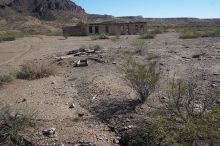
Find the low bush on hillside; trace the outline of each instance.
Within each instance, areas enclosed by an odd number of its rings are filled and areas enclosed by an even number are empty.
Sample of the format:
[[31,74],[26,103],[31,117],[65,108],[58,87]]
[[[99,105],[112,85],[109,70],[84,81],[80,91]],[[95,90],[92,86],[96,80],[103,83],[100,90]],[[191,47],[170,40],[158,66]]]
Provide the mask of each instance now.
[[220,37],[220,28],[218,27],[206,27],[198,28],[194,27],[196,28],[187,28],[181,29],[178,31],[180,34],[180,38],[185,39],[191,38],[206,37]]
[[16,79],[16,74],[14,73],[9,73],[5,74],[1,74],[0,77],[0,86],[6,83],[12,82],[12,81]]
[[23,79],[31,80],[43,78],[48,77],[52,75],[53,76],[57,74],[58,70],[57,66],[53,64],[51,64],[47,62],[37,62],[32,61],[28,62],[22,65],[21,68],[20,72],[18,74],[18,78]]
[[191,39],[200,37],[200,35],[196,32],[192,30],[187,29],[183,29],[185,30],[180,31],[180,37],[178,38],[185,39]]
[[145,34],[141,34],[139,37],[139,39],[154,39],[155,38],[155,34],[152,34],[149,33]]
[[139,145],[156,145],[167,146],[165,145],[174,146],[216,146],[220,145],[220,105],[216,101],[219,94],[214,93],[211,91],[205,91],[194,83],[192,82],[185,82],[180,80],[178,81],[174,81],[169,85],[166,98],[161,99],[161,103],[160,107],[155,108],[152,112],[148,114],[149,119],[144,121],[142,125],[138,127],[131,132],[124,135],[123,140],[124,145],[134,146]]
[[156,84],[159,79],[159,72],[157,72],[156,67],[156,62],[153,62],[148,65],[148,66],[140,64],[133,59],[132,58],[128,58],[124,66],[124,70],[126,75],[126,80],[127,78],[130,83],[130,84],[139,95],[140,97],[140,101],[144,102],[150,94],[154,91],[155,87]]
[[14,35],[10,34],[0,34],[0,42],[5,41],[14,41],[16,38]]
[[12,108],[8,106],[4,107],[0,110],[0,145],[5,145],[7,141],[8,137],[15,145],[22,145],[23,143],[24,132],[26,128],[33,126],[34,123],[37,115],[37,112],[34,110],[26,106],[26,107],[19,109],[13,109],[12,111]]
[[150,31],[150,34],[156,34],[154,35],[159,34],[166,32],[165,31],[165,29],[161,27],[162,28],[156,28]]

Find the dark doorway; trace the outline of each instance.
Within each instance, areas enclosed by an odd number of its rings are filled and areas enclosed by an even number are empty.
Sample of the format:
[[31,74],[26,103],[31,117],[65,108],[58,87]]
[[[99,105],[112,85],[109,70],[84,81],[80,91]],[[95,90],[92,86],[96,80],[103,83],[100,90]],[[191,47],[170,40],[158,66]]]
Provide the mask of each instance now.
[[99,32],[99,26],[95,26],[95,33],[98,34]]
[[93,33],[93,27],[91,26],[89,26],[89,33]]
[[109,31],[109,27],[107,25],[105,28],[105,31],[108,35]]

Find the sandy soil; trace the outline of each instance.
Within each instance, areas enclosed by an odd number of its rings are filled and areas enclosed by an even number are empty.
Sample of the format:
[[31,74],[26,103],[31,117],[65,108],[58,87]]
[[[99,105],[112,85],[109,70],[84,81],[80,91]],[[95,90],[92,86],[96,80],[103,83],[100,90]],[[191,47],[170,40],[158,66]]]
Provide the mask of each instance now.
[[[121,66],[124,61],[120,58],[130,51],[132,52],[131,42],[136,40],[138,36],[123,36],[117,43],[110,40],[99,40],[93,41],[88,37],[71,37],[65,40],[61,37],[53,37],[39,36],[19,39],[12,42],[6,42],[0,43],[0,72],[4,72],[8,70],[15,70],[26,61],[35,59],[40,60],[48,60],[59,65],[59,73],[57,76],[31,81],[17,80],[0,88],[0,97],[1,107],[8,105],[17,108],[28,106],[38,111],[36,126],[31,129],[26,135],[27,139],[36,144],[44,145],[47,144],[62,144],[67,145],[86,144],[101,146],[109,146],[114,145],[113,141],[120,135],[119,130],[126,126],[137,123],[137,119],[131,117],[143,116],[148,107],[144,105],[140,108],[135,108],[137,95],[127,83],[124,78]],[[182,40],[178,38],[178,34],[174,33],[159,34],[154,40],[146,40],[146,52],[153,53],[152,57],[158,61],[160,72],[161,70],[161,79],[157,89],[150,99],[158,99],[163,92],[163,84],[170,78],[174,77],[187,79],[194,78],[206,84],[208,88],[213,84],[217,85],[216,89],[220,91],[220,42],[219,38],[205,38]],[[83,45],[93,45],[98,44],[102,46],[101,57],[106,63],[100,63],[89,59],[89,66],[76,68],[70,63],[74,60],[85,58],[85,56],[72,58],[65,60],[57,61],[57,57],[64,55],[69,51],[78,49]],[[56,128],[57,137],[53,138],[49,138],[42,135],[42,130],[47,129],[52,127]],[[149,62],[149,55],[146,53],[142,55],[134,55],[134,57],[144,63]],[[68,105],[72,103],[75,103],[75,108],[70,109]],[[199,59],[192,56],[197,54],[203,54]],[[22,102],[24,98],[26,101]]]

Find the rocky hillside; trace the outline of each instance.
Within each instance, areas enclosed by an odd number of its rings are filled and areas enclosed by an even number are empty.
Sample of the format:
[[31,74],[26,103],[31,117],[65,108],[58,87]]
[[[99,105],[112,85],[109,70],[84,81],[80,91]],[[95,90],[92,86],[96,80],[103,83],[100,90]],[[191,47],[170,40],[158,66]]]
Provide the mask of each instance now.
[[36,25],[41,25],[41,27],[45,25],[47,26],[55,27],[69,24],[76,23],[79,21],[86,21],[87,17],[87,16],[84,9],[73,2],[69,0],[1,0],[0,3],[0,27],[9,27],[10,29],[23,28],[21,29],[26,28],[32,26],[36,27]]

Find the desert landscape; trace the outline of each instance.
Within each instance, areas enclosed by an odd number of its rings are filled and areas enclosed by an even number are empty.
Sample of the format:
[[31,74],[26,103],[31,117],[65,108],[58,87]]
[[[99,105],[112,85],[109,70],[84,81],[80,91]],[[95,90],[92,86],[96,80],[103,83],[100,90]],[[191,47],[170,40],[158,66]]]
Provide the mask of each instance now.
[[[59,16],[56,9],[57,5],[51,6],[52,12],[41,9],[35,9],[34,14],[28,14],[29,9],[23,9],[28,17],[23,17],[21,11],[13,20],[21,17],[26,18],[12,25],[10,17],[3,18],[6,10],[13,14],[21,8],[6,1],[0,3],[0,29],[0,141],[0,145],[9,145],[70,146],[201,146],[218,146],[220,142],[220,129],[219,125],[220,119],[220,33],[218,20],[181,19],[173,21],[168,19],[162,23],[158,23],[159,19],[145,19],[151,24],[146,34],[134,35],[120,35],[110,36],[106,34],[87,36],[67,36],[63,34],[61,26],[64,26],[59,19],[64,18]],[[66,11],[66,6],[76,13],[78,17],[85,17],[84,10],[74,5],[75,9],[67,0],[64,5],[59,4],[60,11]],[[87,19],[92,22],[96,22],[115,19],[111,16],[101,15],[89,15]],[[116,19],[127,20],[142,19],[138,17],[125,17]],[[31,4],[31,2],[25,2],[18,0],[14,4]],[[44,20],[54,14],[54,21]],[[39,14],[37,10],[44,11]],[[39,28],[41,33],[36,33]],[[70,20],[76,22],[75,18]]]

